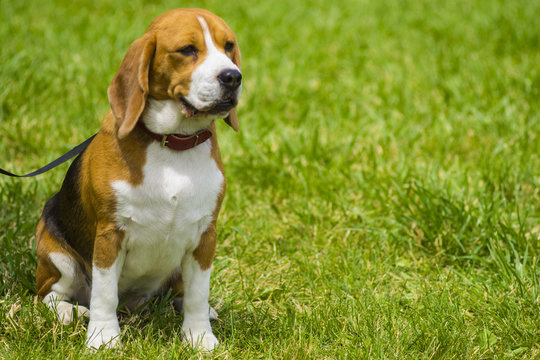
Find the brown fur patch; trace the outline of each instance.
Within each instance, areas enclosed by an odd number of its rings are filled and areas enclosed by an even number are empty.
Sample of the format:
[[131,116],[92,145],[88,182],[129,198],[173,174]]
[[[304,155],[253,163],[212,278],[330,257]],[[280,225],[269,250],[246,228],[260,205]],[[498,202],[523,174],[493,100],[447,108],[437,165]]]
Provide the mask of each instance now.
[[201,238],[197,247],[194,251],[193,254],[194,257],[199,264],[201,270],[206,270],[210,268],[212,264],[215,253],[217,234],[215,220],[209,226],[207,230],[201,235]]
[[44,221],[42,218],[38,224],[36,231],[37,250],[38,260],[36,275],[36,283],[38,296],[43,297],[49,293],[51,289],[51,286],[59,280],[61,275],[60,273],[50,259],[49,254],[53,252],[59,252],[66,253],[63,251],[57,251],[61,249],[57,242],[52,239],[51,236],[45,228]]
[[107,224],[103,226],[98,226],[98,233],[95,240],[94,247],[93,264],[102,269],[109,269],[114,263],[121,248],[122,242],[126,232],[117,229],[115,223],[111,224]]

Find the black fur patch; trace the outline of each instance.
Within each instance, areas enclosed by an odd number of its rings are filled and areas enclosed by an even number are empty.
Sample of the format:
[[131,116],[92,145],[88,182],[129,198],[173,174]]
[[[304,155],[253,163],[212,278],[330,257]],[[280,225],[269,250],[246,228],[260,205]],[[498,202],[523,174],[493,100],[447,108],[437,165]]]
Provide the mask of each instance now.
[[66,245],[72,248],[86,260],[91,263],[92,258],[95,229],[89,228],[88,218],[83,208],[81,201],[80,184],[79,182],[83,152],[73,162],[69,168],[60,191],[47,201],[42,216],[48,229],[50,234]]

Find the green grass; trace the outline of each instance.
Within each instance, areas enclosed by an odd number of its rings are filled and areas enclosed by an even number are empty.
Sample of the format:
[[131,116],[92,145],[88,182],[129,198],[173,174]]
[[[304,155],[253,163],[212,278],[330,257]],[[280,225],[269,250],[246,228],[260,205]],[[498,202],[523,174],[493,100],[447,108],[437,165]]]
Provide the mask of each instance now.
[[[237,135],[219,123],[220,140],[229,186],[219,224],[219,242],[211,285],[211,302],[221,314],[213,329],[221,344],[212,357],[227,359],[271,358],[322,359],[540,359],[539,241],[540,237],[540,0],[374,1],[210,1],[158,2],[60,1],[0,1],[0,166],[16,172],[28,172],[50,161],[96,132],[108,106],[106,89],[130,43],[142,34],[153,17],[174,7],[204,7],[222,16],[238,34],[243,57],[244,90],[239,110],[241,130]],[[0,179],[0,359],[83,358],[174,359],[198,356],[180,341],[181,315],[175,314],[167,299],[157,299],[150,313],[122,314],[123,348],[91,355],[84,348],[85,321],[62,327],[35,298],[34,271],[36,265],[33,231],[46,199],[57,191],[68,166],[64,166],[33,179]]]

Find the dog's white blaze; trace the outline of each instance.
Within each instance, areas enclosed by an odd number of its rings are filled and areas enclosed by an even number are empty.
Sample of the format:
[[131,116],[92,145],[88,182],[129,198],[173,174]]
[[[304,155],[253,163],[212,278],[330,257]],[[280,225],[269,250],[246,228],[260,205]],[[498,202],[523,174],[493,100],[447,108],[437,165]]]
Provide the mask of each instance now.
[[[202,28],[207,51],[207,55],[203,62],[192,74],[190,90],[186,99],[199,110],[204,110],[209,108],[221,99],[223,89],[217,77],[222,71],[230,69],[239,70],[239,68],[222,52],[217,49],[214,43],[206,21],[201,17],[197,17]],[[240,96],[241,86],[237,90],[237,96]]]

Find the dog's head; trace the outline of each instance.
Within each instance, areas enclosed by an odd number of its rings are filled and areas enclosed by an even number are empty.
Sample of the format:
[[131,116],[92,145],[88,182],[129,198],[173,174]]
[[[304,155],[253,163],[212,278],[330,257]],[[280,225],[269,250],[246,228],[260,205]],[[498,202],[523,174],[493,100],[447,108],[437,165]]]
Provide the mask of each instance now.
[[198,9],[176,9],[165,13],[154,20],[144,35],[131,45],[123,61],[108,90],[109,99],[113,113],[117,121],[118,137],[123,138],[133,129],[146,107],[148,99],[165,100],[175,108],[173,121],[185,122],[203,122],[222,117],[237,132],[239,125],[235,109],[241,90],[240,54],[235,35],[223,20],[210,12]]

